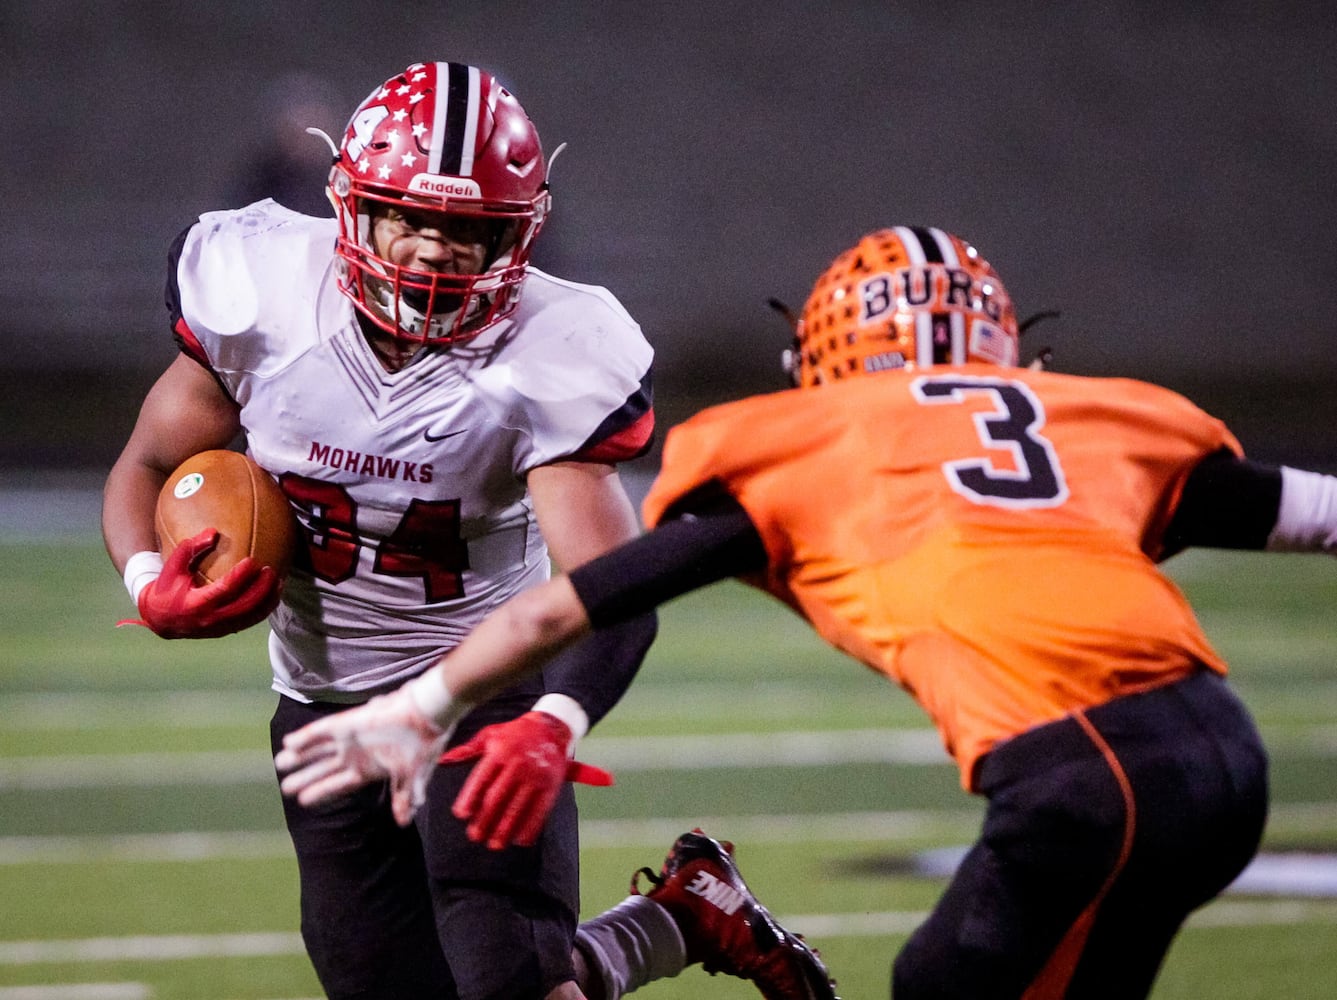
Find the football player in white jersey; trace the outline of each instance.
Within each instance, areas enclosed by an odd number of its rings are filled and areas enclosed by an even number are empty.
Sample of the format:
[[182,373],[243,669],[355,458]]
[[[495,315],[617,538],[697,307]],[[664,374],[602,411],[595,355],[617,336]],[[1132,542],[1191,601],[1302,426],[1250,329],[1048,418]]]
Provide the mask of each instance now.
[[[288,731],[365,701],[421,673],[507,598],[548,578],[550,559],[567,571],[633,537],[639,529],[615,465],[644,452],[652,436],[651,346],[608,290],[558,279],[527,265],[550,207],[547,167],[536,131],[514,96],[486,71],[459,63],[416,63],[375,89],[355,111],[334,153],[328,188],[336,219],[305,217],[269,201],[202,216],[173,245],[167,298],[180,355],[154,385],[105,487],[103,527],[107,548],[148,626],[166,638],[218,636],[269,619],[269,651],[278,706],[270,729],[275,752]],[[728,972],[766,966],[755,979],[768,997],[806,997],[817,959],[781,927],[766,924],[752,896],[730,925],[690,923],[704,902],[679,892],[670,909],[639,895],[585,926],[573,958],[579,898],[575,800],[564,778],[601,777],[570,760],[574,744],[624,693],[656,631],[652,614],[597,638],[534,679],[477,708],[453,737],[490,793],[532,804],[512,815],[500,835],[520,845],[497,851],[477,841],[451,811],[472,767],[444,767],[418,794],[415,822],[397,824],[383,786],[364,789],[316,810],[284,802],[301,876],[302,933],[320,981],[331,998],[539,998],[617,995],[696,960]],[[242,433],[248,453],[280,483],[298,518],[302,545],[286,582],[247,559],[214,585],[195,586],[190,567],[217,543],[211,530],[185,542],[163,564],[154,531],[155,497],[172,469],[196,452],[228,446]],[[707,864],[720,878],[739,878],[717,842],[694,843],[677,883]]]

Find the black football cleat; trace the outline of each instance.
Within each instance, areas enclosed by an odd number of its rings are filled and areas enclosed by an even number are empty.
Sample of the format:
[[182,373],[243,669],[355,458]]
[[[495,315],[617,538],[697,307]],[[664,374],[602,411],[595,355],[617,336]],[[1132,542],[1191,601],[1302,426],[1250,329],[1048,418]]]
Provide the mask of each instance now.
[[733,858],[733,843],[713,840],[698,829],[678,837],[658,875],[644,867],[632,875],[631,892],[639,895],[638,876],[645,875],[653,887],[644,895],[661,905],[673,917],[683,936],[688,964],[699,962],[712,975],[720,972],[754,982],[766,1000],[838,1000],[834,983],[815,949],[780,925],[748,889]]

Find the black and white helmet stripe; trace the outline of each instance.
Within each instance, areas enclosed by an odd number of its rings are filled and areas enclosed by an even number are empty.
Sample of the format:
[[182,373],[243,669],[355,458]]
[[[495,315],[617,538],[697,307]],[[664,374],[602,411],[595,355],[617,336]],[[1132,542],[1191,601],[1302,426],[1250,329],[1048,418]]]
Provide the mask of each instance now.
[[[925,310],[916,313],[916,363],[922,367],[937,364],[963,364],[966,360],[966,318],[959,312],[936,313]],[[894,227],[914,267],[937,264],[950,268],[957,268],[962,265],[950,235],[940,229],[931,227],[903,227]]]
[[437,74],[438,98],[435,103],[428,167],[430,173],[464,177],[471,177],[480,117],[480,75],[479,68],[458,63],[438,62],[436,66]]

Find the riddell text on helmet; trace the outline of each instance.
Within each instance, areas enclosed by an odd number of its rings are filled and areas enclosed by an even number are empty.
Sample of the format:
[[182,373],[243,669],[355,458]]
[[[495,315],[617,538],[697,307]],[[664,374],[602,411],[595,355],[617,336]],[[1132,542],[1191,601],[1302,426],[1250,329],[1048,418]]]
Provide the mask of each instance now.
[[449,197],[463,198],[477,200],[482,198],[481,188],[477,182],[469,178],[445,176],[419,172],[410,182],[408,190],[414,193],[425,194],[444,198]]

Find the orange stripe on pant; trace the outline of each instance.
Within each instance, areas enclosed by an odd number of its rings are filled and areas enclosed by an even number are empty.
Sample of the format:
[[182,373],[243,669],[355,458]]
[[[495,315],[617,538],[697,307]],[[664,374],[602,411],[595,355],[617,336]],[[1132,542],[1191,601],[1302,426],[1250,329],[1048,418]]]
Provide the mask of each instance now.
[[1114,751],[1090,722],[1082,710],[1072,714],[1105,759],[1120,788],[1125,804],[1124,834],[1120,854],[1112,870],[1096,895],[1070,927],[1044,967],[1022,996],[1022,1000],[1062,1000],[1073,977],[1100,906],[1125,867],[1131,853],[1136,822],[1136,808],[1131,784]]

